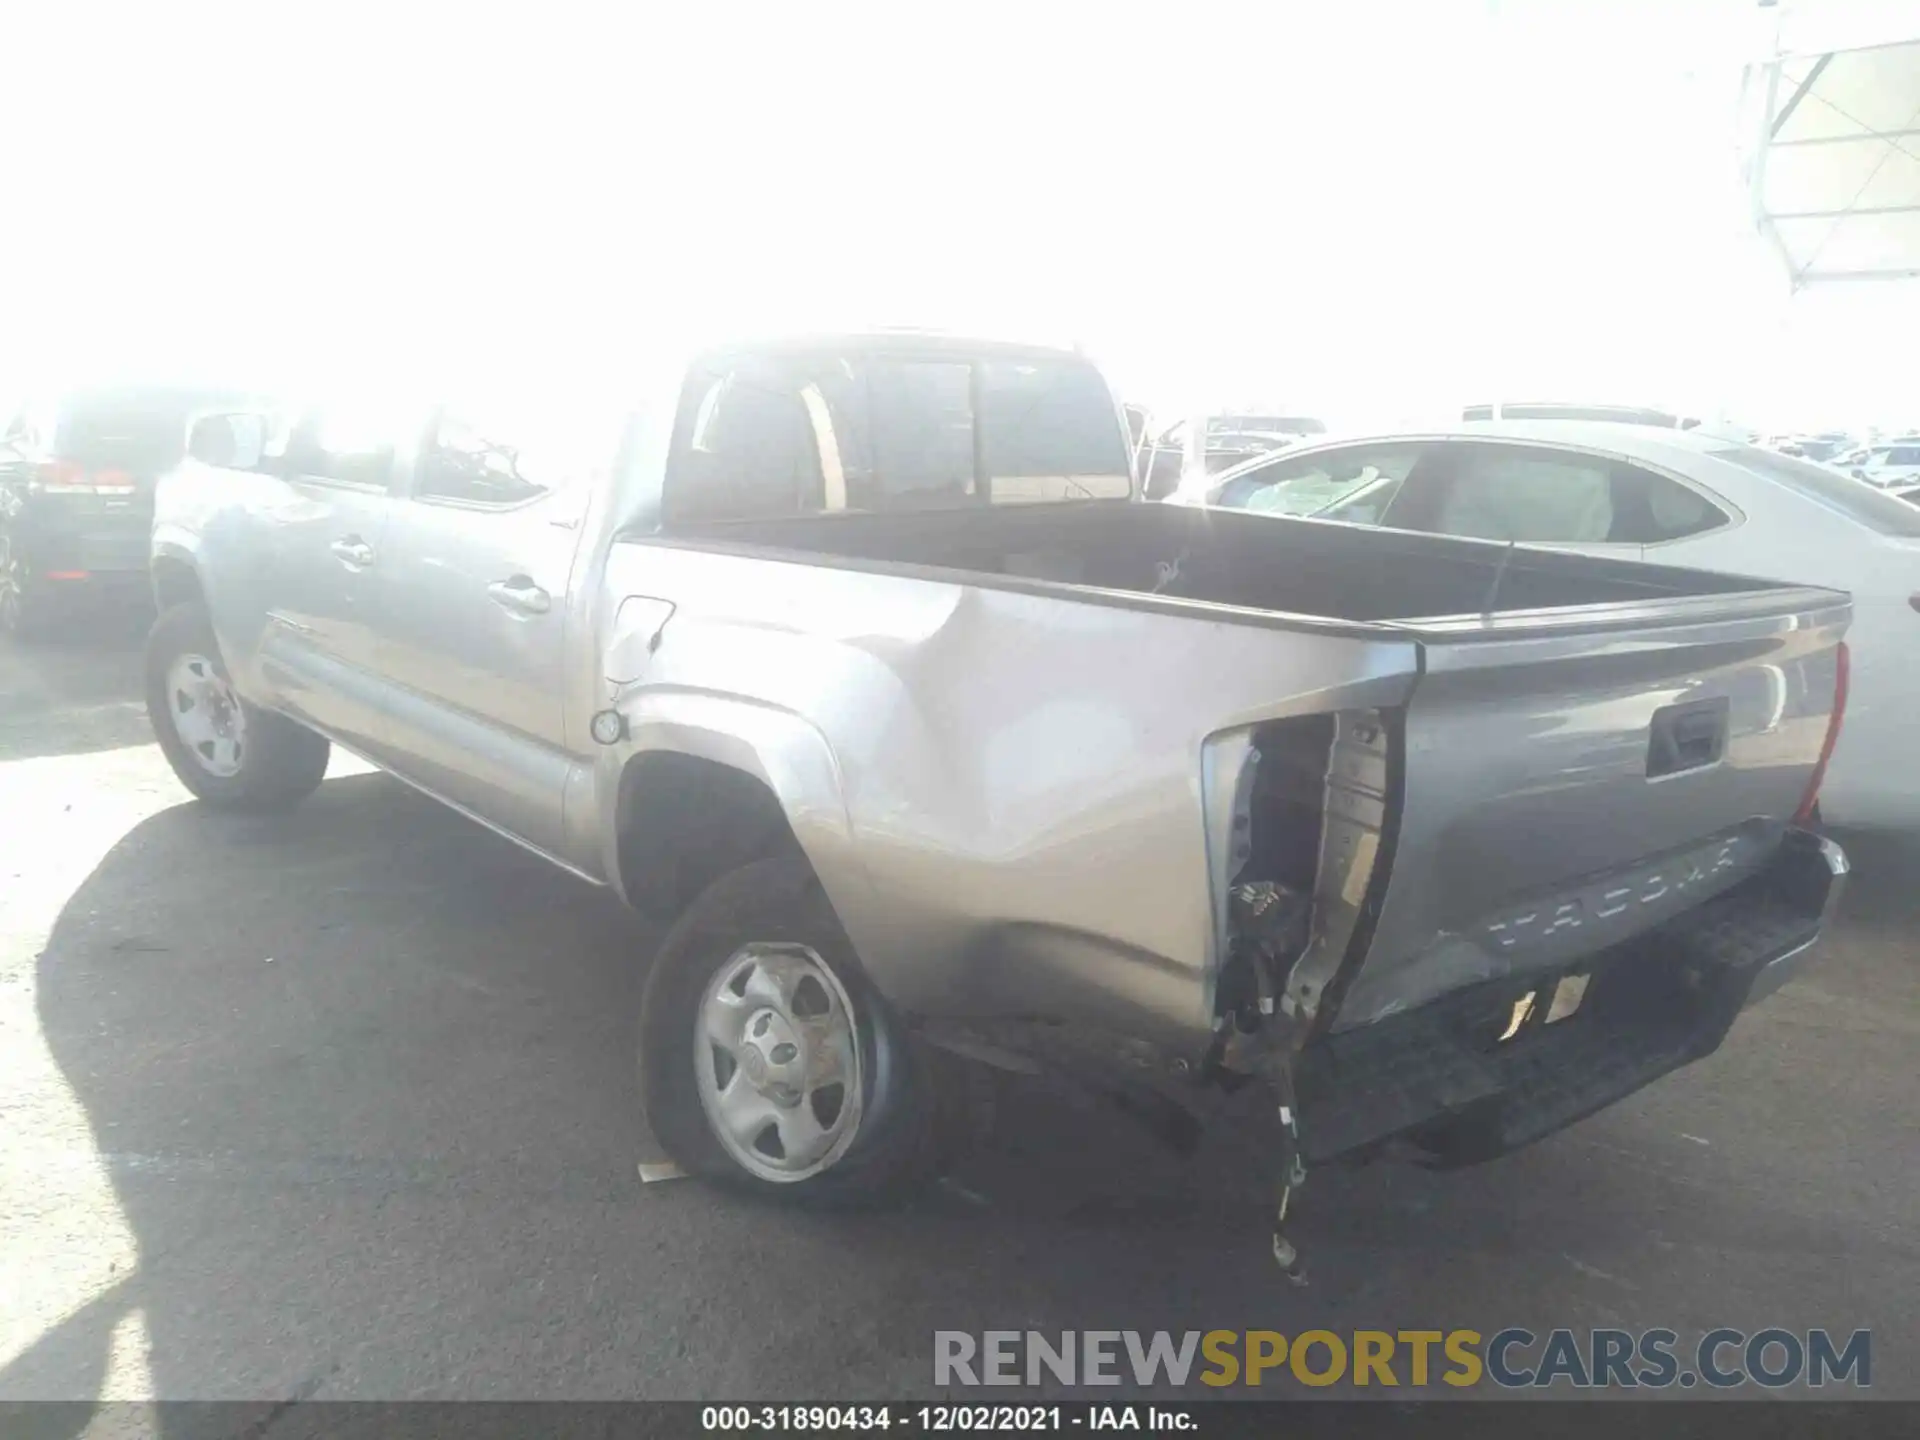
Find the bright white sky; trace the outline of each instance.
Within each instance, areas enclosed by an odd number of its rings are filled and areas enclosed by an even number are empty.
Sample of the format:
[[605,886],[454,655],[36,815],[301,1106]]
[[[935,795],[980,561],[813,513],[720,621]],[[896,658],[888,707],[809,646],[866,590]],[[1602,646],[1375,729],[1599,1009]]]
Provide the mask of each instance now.
[[1920,286],[1857,288],[1788,300],[1782,272],[1749,231],[1735,148],[1739,70],[1756,38],[1753,0],[1275,0],[1241,6],[951,3],[516,7],[510,23],[475,5],[45,6],[12,26],[0,121],[9,215],[0,233],[0,388],[101,368],[297,380],[333,374],[417,380],[424,370],[614,369],[666,329],[919,322],[1080,340],[1128,393],[1160,406],[1273,403],[1353,424],[1415,417],[1490,398],[1592,398],[1723,411],[1765,427],[1920,422],[1912,337],[1920,334]]

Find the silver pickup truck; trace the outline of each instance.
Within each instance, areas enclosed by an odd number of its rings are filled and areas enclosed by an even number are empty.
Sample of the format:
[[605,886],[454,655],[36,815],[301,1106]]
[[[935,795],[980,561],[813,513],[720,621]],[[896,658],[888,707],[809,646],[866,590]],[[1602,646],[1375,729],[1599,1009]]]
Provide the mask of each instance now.
[[1814,942],[1847,868],[1840,850],[1805,827],[1845,699],[1844,594],[1546,551],[1139,501],[1122,414],[1098,371],[1072,352],[913,334],[867,334],[699,350],[590,393],[541,374],[486,395],[369,410],[206,415],[159,494],[152,561],[160,607],[146,662],[153,725],[181,781],[207,803],[259,809],[290,805],[318,786],[335,742],[670,926],[645,987],[638,1062],[648,1121],[686,1170],[786,1196],[851,1201],[894,1192],[937,1162],[938,1076],[954,1051],[1013,1068],[1049,1066],[1194,1115],[1209,1091],[1269,1085],[1283,1184],[1317,1162],[1413,1146],[1440,1164],[1482,1159],[1539,1137],[1716,1048],[1739,1010],[1778,986]]

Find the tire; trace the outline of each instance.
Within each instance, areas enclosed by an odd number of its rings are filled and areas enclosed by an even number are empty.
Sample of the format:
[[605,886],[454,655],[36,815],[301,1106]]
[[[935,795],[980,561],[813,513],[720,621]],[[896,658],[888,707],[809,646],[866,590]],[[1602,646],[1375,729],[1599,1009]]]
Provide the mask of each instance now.
[[[196,602],[162,610],[150,631],[146,649],[146,689],[149,718],[160,745],[176,776],[198,799],[220,808],[248,812],[273,812],[291,808],[318,787],[324,777],[330,754],[330,742],[286,717],[250,704],[235,693],[204,606]],[[193,729],[200,714],[224,715],[214,733]]]
[[[930,1056],[869,984],[819,882],[803,857],[785,856],[753,862],[722,876],[699,896],[665,937],[645,986],[641,1014],[638,1065],[645,1115],[658,1141],[682,1170],[744,1192],[797,1204],[840,1208],[882,1205],[904,1199],[938,1172],[941,1148]],[[769,1113],[753,1143],[723,1139],[716,1113],[722,1093],[744,1098],[748,1114]],[[831,1114],[815,1102],[832,1080],[791,1103],[768,1094],[791,1096],[815,1074],[846,1074],[843,1058],[857,1061],[851,1080]],[[711,1013],[738,1008],[738,1047],[723,1057],[706,1028]],[[818,1159],[798,1146],[788,1154],[789,1122],[809,1147],[815,1130],[833,1136]],[[844,1057],[835,1051],[835,1009],[843,1003],[849,1024]],[[800,1047],[785,1075],[798,1083],[784,1088],[778,1061],[785,1039]],[[748,1036],[770,1012],[773,1028]],[[795,998],[784,1004],[773,997],[783,988]]]

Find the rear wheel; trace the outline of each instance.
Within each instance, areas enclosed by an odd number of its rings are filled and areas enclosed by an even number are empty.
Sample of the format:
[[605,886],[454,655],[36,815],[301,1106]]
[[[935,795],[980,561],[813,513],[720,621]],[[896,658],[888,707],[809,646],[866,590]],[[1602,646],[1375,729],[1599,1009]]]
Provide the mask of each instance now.
[[201,800],[225,808],[263,812],[289,808],[314,790],[324,777],[330,753],[329,742],[285,717],[249,704],[234,691],[203,605],[195,603],[172,607],[161,614],[149,634],[146,661],[148,715],[164,754],[181,782]]
[[663,942],[644,991],[639,1065],[646,1116],[659,1142],[682,1168],[740,1189],[804,1203],[835,1205],[873,1204],[901,1197],[938,1168],[932,1084],[926,1055],[867,982],[826,896],[803,858],[760,860],[724,875],[696,900]]
[[33,574],[23,550],[8,530],[0,528],[0,634],[10,639],[27,639],[43,631],[47,617],[49,598],[46,585]]

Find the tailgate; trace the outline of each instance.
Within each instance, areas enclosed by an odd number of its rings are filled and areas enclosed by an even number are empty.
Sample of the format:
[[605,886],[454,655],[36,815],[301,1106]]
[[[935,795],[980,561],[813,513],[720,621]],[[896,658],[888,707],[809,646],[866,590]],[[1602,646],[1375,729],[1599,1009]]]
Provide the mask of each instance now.
[[1669,919],[1750,875],[1775,854],[1820,762],[1836,694],[1840,644],[1852,612],[1846,595],[1821,589],[1771,588],[1750,593],[1406,623],[1422,644],[1423,666],[1394,747],[1400,803],[1382,835],[1370,900],[1371,941],[1340,995],[1333,1028],[1349,1030],[1479,981],[1564,965]]

